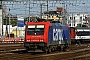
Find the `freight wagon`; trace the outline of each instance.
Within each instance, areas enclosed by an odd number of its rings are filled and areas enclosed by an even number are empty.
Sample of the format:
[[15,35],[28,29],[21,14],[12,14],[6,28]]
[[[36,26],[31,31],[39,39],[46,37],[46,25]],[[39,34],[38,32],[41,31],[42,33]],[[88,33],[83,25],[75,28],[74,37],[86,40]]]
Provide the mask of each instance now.
[[62,23],[57,23],[43,22],[27,22],[25,30],[25,39],[24,46],[28,52],[28,50],[35,50],[39,49],[47,53],[55,50],[60,50],[58,51],[63,50],[64,50],[69,47],[70,43],[71,45],[70,34],[70,28],[66,26],[61,24]]

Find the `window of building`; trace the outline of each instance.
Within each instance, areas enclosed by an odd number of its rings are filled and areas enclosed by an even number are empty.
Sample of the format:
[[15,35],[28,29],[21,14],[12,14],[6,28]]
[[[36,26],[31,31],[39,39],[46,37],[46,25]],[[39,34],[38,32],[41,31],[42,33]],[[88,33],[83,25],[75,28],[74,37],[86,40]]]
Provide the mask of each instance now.
[[75,16],[74,19],[75,21]]
[[69,24],[70,26],[72,25],[70,24]]
[[47,14],[44,15],[47,16]]
[[83,21],[85,21],[87,20],[83,18]]
[[79,15],[81,14],[76,14]]
[[1,10],[1,6],[0,4],[0,8]]
[[46,16],[43,16],[43,18],[46,18]]
[[52,17],[53,19],[53,16]]
[[70,21],[72,18],[73,17],[70,17]]
[[50,16],[51,15],[47,16],[50,17]]
[[58,15],[55,16],[58,17]]
[[80,17],[80,23],[82,21],[82,17]]

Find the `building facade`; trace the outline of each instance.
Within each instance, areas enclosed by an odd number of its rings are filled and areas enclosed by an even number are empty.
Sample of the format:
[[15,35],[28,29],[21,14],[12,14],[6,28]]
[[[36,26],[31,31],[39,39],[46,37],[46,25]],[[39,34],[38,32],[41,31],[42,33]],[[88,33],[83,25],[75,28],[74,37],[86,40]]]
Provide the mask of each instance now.
[[89,15],[88,14],[84,14],[80,13],[81,14],[75,13],[71,13],[73,14],[69,14],[67,21],[67,24],[71,27],[88,27],[89,26],[89,22],[88,24],[89,20]]
[[2,9],[0,9],[0,38],[2,35]]
[[[56,11],[45,11],[45,12],[43,12],[43,14],[42,14],[42,19],[46,19],[46,20],[54,20],[54,21],[60,21],[62,24],[63,22],[66,23],[66,22],[64,22],[64,18],[65,18],[64,14],[66,14],[66,11],[65,10],[63,11],[63,8],[60,7],[60,8],[57,8],[57,10]],[[64,12],[64,13],[63,12]]]

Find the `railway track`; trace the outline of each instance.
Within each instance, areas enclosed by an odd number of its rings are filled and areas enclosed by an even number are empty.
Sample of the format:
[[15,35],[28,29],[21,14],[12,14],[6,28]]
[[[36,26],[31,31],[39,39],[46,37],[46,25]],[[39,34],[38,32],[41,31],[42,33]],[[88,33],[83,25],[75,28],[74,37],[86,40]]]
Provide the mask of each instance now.
[[6,44],[2,43],[2,45],[0,42],[0,53],[3,52],[9,51],[12,50],[20,49],[24,49],[23,44]]
[[[11,48],[8,50],[6,50],[0,51],[0,54],[1,52],[0,56],[4,56],[2,57],[0,57],[0,59],[4,60],[5,57],[7,57],[7,60],[10,60],[9,58],[13,59],[12,60],[16,60],[14,59],[19,60],[23,60],[21,59],[28,60],[43,60],[41,59],[47,60],[51,60],[49,59],[54,60],[58,60],[58,59],[62,60],[66,60],[69,59],[67,60],[80,59],[86,59],[88,56],[88,60],[90,56],[89,57],[90,53],[90,49],[89,46],[88,48],[89,44],[88,45],[86,44],[81,45],[83,46],[78,46],[74,45],[70,47],[68,51],[64,52],[63,51],[61,52],[57,52],[59,51],[52,52],[49,54],[48,54],[41,52],[35,52],[34,54],[31,52],[26,52],[26,50],[24,49],[19,49],[14,46],[16,48],[12,50]],[[6,46],[9,47],[11,46]],[[16,46],[17,46],[17,45],[16,44]],[[5,46],[4,45],[4,47],[5,47]],[[20,47],[20,46],[19,45],[19,47]]]
[[82,59],[86,60],[90,60],[90,52],[89,54],[79,55],[81,56],[76,56],[72,58],[67,59],[69,60],[80,60],[80,59],[84,60]]
[[[22,44],[5,44],[3,45],[4,44],[0,45],[0,49],[1,49],[0,51],[4,50],[3,51],[19,51],[17,50],[21,51],[19,50],[25,50],[24,47],[24,45]],[[84,45],[76,46],[77,45],[70,46],[69,50],[74,50],[86,48],[90,46],[88,43],[88,45],[82,44]],[[72,48],[75,46],[77,48]],[[17,47],[22,47],[20,49]],[[6,48],[7,48],[9,49],[7,50]],[[4,47],[5,49],[3,49]],[[14,48],[14,49],[13,50],[13,48]]]
[[[59,56],[63,56],[67,55],[68,56],[61,58],[63,57],[57,57],[58,59],[63,60],[72,60],[76,59],[74,60],[81,59],[82,59],[88,56],[90,56],[90,48],[84,48],[86,49],[75,50],[67,52],[63,52],[55,53],[48,54],[36,56],[30,58],[28,59],[32,59],[36,60],[37,58],[41,59],[47,57],[51,57],[54,56],[52,57]],[[55,58],[51,58],[51,60],[53,59],[57,59]],[[70,55],[71,55],[71,56],[70,57]]]
[[[43,58],[43,57],[48,57],[48,56],[57,56],[57,55],[64,55],[65,54],[66,55],[67,54],[81,53],[81,52],[85,52],[90,50],[90,48],[84,48],[85,49],[73,50],[68,52],[54,52],[50,54],[44,54],[43,52],[41,55],[40,54],[34,54],[35,55],[29,58],[29,59]],[[1,54],[1,55],[16,54],[22,52],[22,54],[28,54],[25,50],[11,50],[11,51],[6,51],[6,53],[5,54]],[[73,58],[70,58],[68,57],[69,59],[73,59]],[[75,56],[74,57],[75,58]],[[5,52],[5,51],[4,51]],[[23,53],[24,52],[24,53]],[[26,53],[25,52],[26,52]],[[38,56],[37,56],[38,55]],[[78,56],[77,57],[78,57]]]
[[[90,48],[84,48],[85,49],[73,50],[73,51],[69,51],[69,52],[55,52],[50,54],[44,54],[43,52],[42,54],[34,54],[34,55],[30,55],[31,57],[28,57],[28,59],[35,59],[36,60],[36,59],[41,59],[46,57],[52,57],[52,56],[63,56],[63,55],[67,55],[67,57],[63,57],[63,58],[62,57],[59,57],[61,60],[67,60],[67,59],[73,60],[72,59],[81,59],[87,57],[87,56],[90,56]],[[17,54],[17,53],[14,53],[15,52],[15,50],[12,50],[11,52],[7,52],[5,54],[0,54],[0,55],[14,55]],[[16,51],[20,51],[18,53],[22,51],[22,52],[25,52],[25,50],[23,50],[23,51],[22,50],[16,50]],[[26,54],[29,55],[29,53],[22,53],[23,55],[26,55]],[[11,53],[13,51],[13,53]],[[65,58],[65,59],[62,59]],[[69,55],[69,54],[71,54]],[[73,57],[71,58],[71,57]],[[66,58],[68,58],[66,59]],[[69,55],[69,56],[68,55]],[[71,55],[71,56],[70,56]]]

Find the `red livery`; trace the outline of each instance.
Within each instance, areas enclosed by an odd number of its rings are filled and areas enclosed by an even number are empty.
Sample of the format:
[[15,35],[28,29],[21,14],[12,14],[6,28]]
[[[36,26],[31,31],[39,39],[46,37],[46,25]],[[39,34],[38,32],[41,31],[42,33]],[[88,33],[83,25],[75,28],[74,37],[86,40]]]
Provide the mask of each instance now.
[[[26,28],[25,32],[26,30],[25,35],[26,35],[25,38],[25,43],[24,44],[26,49],[29,50],[27,49],[32,49],[39,48],[40,49],[47,45],[48,41],[47,42],[48,38],[47,39],[48,35],[49,34],[47,34],[49,26],[51,25],[50,22],[28,22],[26,26]],[[28,47],[28,44],[29,44],[30,47]],[[28,42],[29,42],[30,43],[28,43]],[[35,47],[36,46],[38,47]]]

